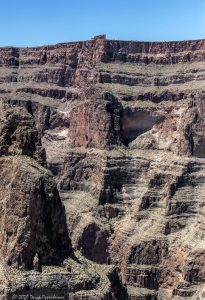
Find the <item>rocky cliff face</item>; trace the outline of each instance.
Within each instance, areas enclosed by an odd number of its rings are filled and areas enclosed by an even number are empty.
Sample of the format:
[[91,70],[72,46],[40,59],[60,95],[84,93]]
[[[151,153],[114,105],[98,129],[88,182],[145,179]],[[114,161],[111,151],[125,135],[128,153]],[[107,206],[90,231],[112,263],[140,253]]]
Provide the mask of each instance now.
[[[24,234],[25,247],[33,260],[37,252],[45,265],[57,255],[59,249],[68,249],[71,242],[74,256],[65,258],[55,269],[44,267],[43,272],[30,281],[30,288],[34,294],[39,294],[42,290],[51,296],[54,291],[66,299],[82,299],[133,299],[137,300],[202,299],[205,287],[204,242],[205,221],[204,217],[205,203],[204,195],[205,189],[205,110],[204,106],[205,92],[205,44],[205,40],[160,43],[113,41],[100,36],[89,41],[26,49],[0,48],[0,98],[2,103],[24,107],[34,120],[37,130],[33,126],[31,117],[20,122],[17,114],[2,124],[1,153],[7,156],[2,158],[2,182],[9,180],[7,165],[13,163],[15,186],[21,186],[20,178],[25,182],[21,197],[24,201],[21,205],[28,206],[25,217],[35,224],[28,238]],[[17,256],[21,258],[24,266],[30,267],[31,263],[23,254],[22,241],[18,242],[20,249],[17,255],[13,239],[15,231],[3,235],[2,255],[10,257],[10,261],[16,266]],[[58,193],[48,172],[34,166],[28,161],[22,164],[15,154],[33,157],[50,169],[56,180]],[[12,203],[21,203],[17,196],[9,198],[8,193],[12,193],[12,186],[7,188],[2,184],[2,202],[5,198],[12,211],[19,208]],[[15,285],[13,272],[10,278],[11,285],[18,295],[25,290],[29,274],[24,272],[22,281]],[[4,219],[2,225],[6,232],[11,229],[10,223]],[[44,225],[45,217],[43,213],[47,208],[50,221]],[[63,215],[66,216],[68,236],[63,225]],[[58,191],[65,208],[65,215],[61,206]],[[47,159],[41,150],[40,135]],[[50,290],[49,286],[54,281],[59,283]],[[44,246],[44,233],[49,243]],[[3,211],[9,220],[11,214]],[[46,228],[52,229],[52,238]],[[31,194],[27,201],[28,189]],[[37,194],[39,203],[34,200]],[[41,279],[42,287],[37,286]],[[31,235],[36,232],[35,238]]]

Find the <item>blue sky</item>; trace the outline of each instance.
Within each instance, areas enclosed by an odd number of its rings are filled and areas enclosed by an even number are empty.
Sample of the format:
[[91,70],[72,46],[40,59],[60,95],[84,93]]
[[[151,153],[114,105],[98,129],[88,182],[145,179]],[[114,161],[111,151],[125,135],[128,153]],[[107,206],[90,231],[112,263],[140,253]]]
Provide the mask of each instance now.
[[57,0],[0,0],[0,46],[12,45],[15,46],[27,46],[44,45],[70,41],[83,40],[89,39],[95,35],[102,34],[106,34],[111,39],[157,41],[179,40],[192,39],[201,39],[205,38],[205,0]]

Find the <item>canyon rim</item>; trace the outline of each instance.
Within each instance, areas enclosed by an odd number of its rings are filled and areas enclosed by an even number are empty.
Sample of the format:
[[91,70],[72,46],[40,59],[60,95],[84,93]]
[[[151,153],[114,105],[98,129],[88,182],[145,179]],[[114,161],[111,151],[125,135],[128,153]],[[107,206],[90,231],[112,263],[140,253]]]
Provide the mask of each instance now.
[[7,300],[47,296],[51,298],[77,300],[83,299],[120,300],[188,300],[205,299],[205,61],[205,40],[166,42],[151,42],[107,40],[103,34],[87,41],[66,43],[49,46],[26,48],[4,47],[0,48],[0,210],[0,299]]

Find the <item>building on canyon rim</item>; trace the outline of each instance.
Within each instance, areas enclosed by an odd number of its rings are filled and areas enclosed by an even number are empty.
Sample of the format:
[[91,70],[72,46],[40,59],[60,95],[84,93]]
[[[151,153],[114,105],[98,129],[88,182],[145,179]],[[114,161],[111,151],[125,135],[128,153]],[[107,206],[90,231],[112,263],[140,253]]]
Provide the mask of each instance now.
[[1,165],[0,222],[0,294],[3,300],[25,295],[42,295],[62,297],[66,299],[97,299],[174,300],[203,299],[205,284],[205,117],[205,40],[173,42],[141,42],[108,40],[103,36],[98,36],[89,41],[57,44],[53,46],[26,48],[0,47],[0,161]]

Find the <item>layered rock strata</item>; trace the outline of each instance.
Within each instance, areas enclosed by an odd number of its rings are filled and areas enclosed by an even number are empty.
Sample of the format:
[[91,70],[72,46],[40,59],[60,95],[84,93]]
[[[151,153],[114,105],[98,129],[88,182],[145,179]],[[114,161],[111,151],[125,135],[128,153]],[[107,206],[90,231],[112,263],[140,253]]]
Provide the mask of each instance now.
[[[57,276],[62,276],[65,283],[64,296],[70,294],[71,299],[128,299],[142,300],[197,299],[203,297],[205,282],[204,255],[205,251],[204,240],[205,221],[204,216],[205,166],[204,109],[205,89],[204,85],[205,71],[205,40],[156,43],[106,40],[103,35],[88,41],[25,49],[9,48],[0,48],[0,97],[2,102],[23,107],[32,115],[46,151],[47,165],[55,177],[60,195],[65,207],[68,231],[75,254],[85,267],[85,271],[69,258],[65,261],[64,265],[73,263],[73,269],[79,269],[74,281],[62,273],[64,269],[57,268]],[[6,155],[15,153],[19,146],[12,147],[4,140]],[[29,149],[29,155],[37,155],[35,150]]]

